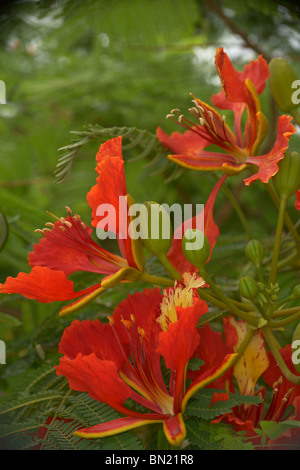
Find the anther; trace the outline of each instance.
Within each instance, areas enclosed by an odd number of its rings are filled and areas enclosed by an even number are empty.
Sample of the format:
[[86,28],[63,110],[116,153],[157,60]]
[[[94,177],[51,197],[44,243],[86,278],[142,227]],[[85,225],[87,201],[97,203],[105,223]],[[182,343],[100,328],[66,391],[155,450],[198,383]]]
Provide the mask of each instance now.
[[166,117],[166,119],[170,118],[174,118],[174,115],[172,114],[167,114]]
[[179,115],[178,120],[179,123],[181,123],[182,119],[184,116],[185,115]]
[[114,325],[114,321],[112,316],[107,316],[107,318],[111,327],[112,326]]
[[40,229],[35,229],[34,232],[43,234],[43,231]]
[[63,224],[68,226],[70,229],[72,226],[72,225],[69,221],[65,220],[63,223]]
[[203,118],[201,117],[200,116],[199,121],[201,126],[204,125],[205,122]]
[[67,206],[65,206],[65,208],[69,215],[73,214],[72,213],[72,210]]
[[51,222],[44,223],[46,224],[44,225],[49,226],[53,228],[54,226],[55,225]]
[[180,109],[176,109],[176,108],[172,110],[171,109],[170,114],[176,113],[179,113],[180,111]]
[[123,318],[120,320],[123,325],[128,329],[130,329],[132,325],[132,322],[128,320],[124,320]]

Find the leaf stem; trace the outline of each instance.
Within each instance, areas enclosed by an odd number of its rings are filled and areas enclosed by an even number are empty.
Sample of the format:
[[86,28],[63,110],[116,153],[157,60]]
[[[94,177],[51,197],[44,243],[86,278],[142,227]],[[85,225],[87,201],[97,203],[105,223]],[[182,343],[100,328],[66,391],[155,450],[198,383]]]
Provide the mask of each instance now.
[[287,199],[286,197],[281,197],[280,200],[279,210],[277,224],[274,244],[272,261],[271,266],[271,270],[269,280],[269,287],[271,284],[275,284],[276,280],[277,266],[279,256],[281,239],[284,222],[284,218],[286,209]]
[[232,205],[249,239],[253,239],[253,235],[249,224],[247,219],[238,202],[231,191],[226,184],[224,185],[223,183],[222,188],[222,189],[224,193]]

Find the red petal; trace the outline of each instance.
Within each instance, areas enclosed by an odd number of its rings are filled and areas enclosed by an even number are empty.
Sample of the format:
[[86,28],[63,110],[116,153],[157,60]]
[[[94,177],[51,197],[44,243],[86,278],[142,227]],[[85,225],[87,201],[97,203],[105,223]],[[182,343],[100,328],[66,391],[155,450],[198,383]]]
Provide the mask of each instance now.
[[[117,235],[122,256],[127,259],[129,265],[138,269],[141,267],[142,260],[140,260],[137,246],[141,240],[133,241],[128,233],[128,227],[130,222],[130,218],[128,214],[129,206],[126,185],[123,156],[122,155],[122,138],[118,137],[108,141],[101,145],[96,157],[98,162],[96,169],[99,176],[97,178],[97,184],[93,186],[87,196],[87,200],[92,210],[92,225],[100,229],[107,230]],[[97,210],[102,204],[103,213],[97,216]]]
[[124,364],[124,359],[118,343],[113,332],[112,328],[109,323],[104,324],[100,322],[101,321],[97,319],[93,321],[89,320],[82,321],[76,320],[72,322],[70,326],[65,329],[59,346],[59,352],[71,359],[75,359],[80,352],[83,356],[87,356],[93,353],[100,359],[113,361],[117,366],[118,369]]
[[[99,164],[103,159],[107,157],[114,158],[118,158],[122,160],[123,160],[122,151],[122,138],[123,137],[119,136],[118,137],[111,139],[100,145],[99,151],[96,155],[96,159]],[[98,167],[96,167],[96,171],[98,171]]]
[[[187,261],[182,252],[182,236],[180,239],[180,235],[183,231],[183,226],[186,230],[189,228],[195,228],[200,226],[199,217],[196,216],[187,221],[176,230],[173,238],[171,248],[168,254],[168,258],[174,267],[182,274],[185,272],[192,272],[198,270],[192,264]],[[215,200],[219,190],[226,178],[225,174],[218,181],[210,195],[204,207],[204,232],[210,243],[211,254],[219,234],[219,229],[215,223],[213,217],[213,212]]]
[[300,191],[299,189],[296,193],[295,209],[296,208],[298,210],[300,210]]
[[167,368],[176,371],[175,380],[175,384],[173,384],[173,378],[171,375],[171,383],[170,387],[173,391],[174,399],[174,411],[178,413],[181,409],[181,404],[185,383],[185,373],[187,364],[198,345],[199,341],[199,335],[196,329],[196,326],[200,316],[207,312],[208,308],[206,303],[198,298],[194,298],[194,306],[184,308],[182,307],[176,307],[178,319],[175,323],[169,324],[167,330],[160,333],[158,340],[159,342],[157,352],[163,356]]
[[190,398],[200,389],[215,381],[221,376],[229,369],[230,369],[236,360],[238,355],[235,353],[226,355],[223,361],[217,365],[200,375],[190,386],[186,392],[182,401],[182,410],[184,411],[187,403]]
[[259,171],[252,176],[244,180],[246,185],[250,185],[254,180],[260,179],[264,183],[268,183],[271,177],[275,175],[279,169],[277,163],[284,158],[284,153],[287,149],[289,145],[289,137],[297,131],[291,122],[292,116],[282,115],[278,118],[277,127],[277,139],[271,151],[265,155],[248,157],[245,163],[250,163],[259,167]]
[[125,417],[104,423],[101,423],[89,428],[80,429],[73,434],[83,438],[100,438],[114,435],[146,425],[162,421],[161,419],[155,420],[147,420],[146,417],[147,415],[145,413],[145,419],[140,419],[129,417]]
[[[249,78],[252,82],[259,96],[262,93],[265,87],[266,81],[269,77],[270,74],[268,65],[266,60],[260,55],[257,60],[250,61],[250,63],[245,66],[243,72],[237,72],[241,81],[244,82]],[[230,109],[235,110],[235,104],[227,100],[223,90],[218,94],[212,96],[212,101],[214,105],[220,109]]]
[[239,72],[235,70],[230,60],[227,55],[223,50],[223,48],[218,48],[215,59],[215,63],[227,100],[234,102],[239,102],[248,103],[248,95],[247,90],[244,83],[241,79]]
[[94,399],[105,403],[117,409],[131,396],[131,390],[120,377],[117,366],[113,361],[107,360],[100,360],[95,353],[85,356],[80,353],[74,359],[70,359],[65,356],[60,359],[60,364],[56,368],[57,375],[62,375],[66,377],[69,382],[69,386],[74,390],[86,392]]
[[178,132],[173,132],[170,136],[163,131],[159,126],[156,131],[157,137],[161,144],[172,152],[181,155],[185,155],[189,157],[196,157],[201,153],[204,148],[212,143],[208,140],[203,138],[199,135],[192,131],[187,131],[182,134]]
[[184,440],[186,436],[186,430],[184,422],[181,413],[178,413],[178,414],[169,418],[164,420],[163,423],[164,432],[169,443],[174,446],[180,446]]
[[[87,195],[87,200],[92,210],[92,226],[105,229],[118,234],[120,229],[119,224],[119,197],[121,196],[125,197],[127,194],[123,158],[119,156],[114,157],[113,159],[111,155],[105,155],[103,148],[101,151],[102,158],[98,163],[96,169],[99,176],[97,178],[97,184],[93,187]],[[114,208],[115,212],[111,208],[108,213],[108,217],[100,216],[96,214],[98,207],[103,204],[109,204]],[[121,145],[120,138],[115,145]],[[109,141],[99,147],[105,146],[111,141]]]
[[0,293],[5,293],[9,294],[16,293],[20,294],[30,299],[35,299],[40,302],[47,303],[55,301],[61,301],[68,300],[79,297],[99,287],[99,284],[85,290],[76,292],[73,289],[73,281],[68,280],[64,272],[59,271],[55,271],[46,267],[34,266],[29,274],[20,272],[16,278],[8,277],[5,283],[0,285]]
[[65,219],[70,225],[65,225],[59,220],[55,222],[54,227],[50,230],[45,232],[45,235],[34,246],[33,252],[29,253],[28,259],[30,266],[42,266],[50,268],[54,270],[64,271],[67,276],[77,271],[83,271],[109,274],[118,270],[120,266],[125,266],[124,260],[118,256],[110,253],[103,249],[93,241],[91,237],[92,229],[73,217],[69,216]]
[[[195,380],[202,374],[213,367],[214,365],[223,361],[226,355],[233,351],[233,349],[228,347],[225,343],[221,332],[217,332],[211,329],[210,325],[206,324],[198,330],[200,338],[199,345],[195,353],[195,357],[203,360],[205,364],[201,366],[199,370],[195,371],[189,371],[187,376],[193,380]],[[234,392],[232,369],[230,369],[217,380],[208,385],[209,388],[212,388]]]
[[196,326],[199,319],[208,309],[206,302],[199,299],[200,298],[194,298],[194,305],[190,307],[176,307],[178,319],[176,322],[169,324],[168,329],[159,333],[159,344],[157,350],[157,352],[163,356],[167,368],[174,370],[183,370],[190,359],[199,342],[199,335]]

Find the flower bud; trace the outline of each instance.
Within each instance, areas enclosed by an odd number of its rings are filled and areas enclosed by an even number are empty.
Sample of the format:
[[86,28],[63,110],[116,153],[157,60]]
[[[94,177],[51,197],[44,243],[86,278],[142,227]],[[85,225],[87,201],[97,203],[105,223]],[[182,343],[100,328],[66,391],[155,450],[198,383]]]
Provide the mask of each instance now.
[[296,299],[300,299],[300,284],[299,284],[295,286],[293,290],[292,297],[292,298]]
[[261,243],[257,240],[253,239],[253,240],[249,241],[245,249],[245,254],[248,259],[256,266],[260,264],[264,256],[264,249]]
[[270,73],[269,82],[272,94],[277,104],[281,110],[285,113],[292,113],[297,108],[297,104],[294,104],[292,101],[293,90],[292,86],[294,81],[298,78],[296,73],[292,66],[283,58],[274,58],[270,61],[269,66]]
[[292,341],[292,361],[297,372],[300,373],[300,323],[299,323],[296,328],[293,334]]
[[182,247],[183,253],[186,259],[193,265],[197,267],[205,264],[209,258],[211,249],[210,244],[207,238],[204,233],[197,229],[187,229],[184,234],[182,242]]
[[140,234],[144,245],[150,253],[159,256],[167,253],[170,248],[172,240],[172,226],[170,216],[164,207],[155,202],[149,201],[141,205],[140,226]]
[[281,197],[289,198],[291,195],[295,194],[300,187],[300,154],[296,152],[286,152],[284,158],[278,163],[279,169],[277,173],[273,177],[273,182]]
[[241,295],[247,299],[251,300],[257,297],[259,290],[256,281],[249,277],[244,277],[240,279],[239,288]]

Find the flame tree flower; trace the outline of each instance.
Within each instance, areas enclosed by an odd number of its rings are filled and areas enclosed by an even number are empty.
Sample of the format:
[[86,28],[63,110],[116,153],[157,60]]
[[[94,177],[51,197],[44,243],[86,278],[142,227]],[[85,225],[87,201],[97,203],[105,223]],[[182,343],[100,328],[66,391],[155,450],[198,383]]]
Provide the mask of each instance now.
[[[247,185],[258,179],[265,183],[278,171],[278,162],[284,158],[284,153],[288,147],[290,137],[296,130],[291,122],[292,116],[282,115],[278,118],[277,127],[277,139],[272,149],[264,155],[257,155],[258,149],[267,134],[268,122],[261,110],[261,105],[258,95],[262,93],[265,87],[265,83],[269,76],[268,64],[262,56],[246,65],[241,73],[235,69],[223,48],[218,48],[214,62],[222,84],[222,89],[220,93],[212,96],[213,105],[218,108],[232,110],[234,114],[234,133],[226,123],[225,116],[221,116],[213,107],[195,97],[193,101],[194,106],[189,109],[193,120],[188,119],[177,109],[172,110],[167,116],[176,121],[175,117],[177,114],[179,124],[188,130],[182,134],[175,131],[170,137],[159,127],[157,131],[157,136],[163,146],[174,152],[167,158],[184,167],[201,171],[220,170],[229,176],[243,171],[246,167],[258,166],[258,172],[244,180]],[[217,146],[221,151],[205,150],[211,145]],[[242,119],[246,110],[246,121],[242,129]]]
[[[169,288],[160,293],[158,288],[131,295],[118,305],[108,323],[104,324],[97,320],[75,321],[64,331],[59,350],[63,355],[56,369],[58,375],[63,375],[67,378],[72,389],[87,392],[93,399],[106,403],[125,416],[112,421],[76,431],[76,435],[85,438],[98,438],[113,435],[151,423],[163,423],[164,432],[170,444],[180,446],[185,438],[186,432],[183,417],[187,402],[195,392],[220,376],[232,365],[237,354],[228,354],[218,363],[202,374],[186,389],[186,374],[188,363],[202,338],[196,327],[197,321],[207,310],[206,302],[200,299],[196,290],[205,283],[198,275],[186,273],[182,282],[175,282],[175,287]],[[161,366],[161,357],[170,371],[169,387],[165,386]],[[124,405],[128,398],[145,407],[145,412],[136,411]]]
[[[240,393],[244,395],[259,396],[263,399],[260,404],[249,404],[233,408],[232,412],[224,414],[213,420],[214,423],[224,422],[233,426],[236,431],[244,431],[250,440],[257,445],[261,443],[261,435],[259,431],[261,421],[272,421],[276,423],[281,422],[291,416],[294,410],[296,414],[291,420],[296,419],[299,414],[299,400],[300,386],[289,382],[282,374],[272,354],[266,351],[264,339],[259,329],[251,334],[251,338],[235,365],[216,381],[208,385],[208,387],[235,393],[234,383],[236,383]],[[221,362],[225,355],[241,349],[241,345],[250,331],[245,321],[237,321],[230,315],[224,319],[224,341],[221,334],[211,329],[209,325],[205,325],[202,335],[203,339],[196,350],[195,355],[205,361],[203,368],[209,368],[213,362]],[[280,351],[289,367],[296,372],[292,364],[292,358],[291,346],[287,345]],[[265,400],[267,389],[264,385],[258,387],[257,382],[261,377],[272,392],[269,407]],[[220,393],[216,392],[213,396],[211,404],[220,401],[225,401],[229,399],[228,393]],[[188,374],[189,378],[196,380],[199,372],[193,371]],[[283,436],[286,444],[293,435],[290,431]],[[294,433],[299,439],[299,430],[295,429]],[[292,410],[287,410],[292,405]]]
[[[97,162],[96,171],[98,175],[96,183],[87,195],[87,201],[92,210],[92,226],[105,229],[107,225],[115,232],[120,250],[121,256],[108,252],[92,239],[92,228],[86,225],[81,219],[79,215],[72,215],[70,208],[66,207],[68,214],[66,218],[62,217],[57,219],[54,223],[49,222],[43,230],[36,230],[44,236],[35,244],[33,250],[28,257],[29,264],[32,268],[31,273],[20,273],[16,278],[8,277],[5,283],[0,285],[0,293],[18,293],[30,299],[35,299],[40,302],[66,301],[77,298],[75,302],[61,310],[61,316],[72,312],[90,302],[107,288],[123,280],[137,280],[144,272],[144,259],[141,240],[132,238],[127,234],[131,219],[128,215],[128,207],[134,202],[127,192],[122,151],[122,138],[118,137],[108,141],[101,145],[96,157]],[[82,291],[74,291],[72,281],[67,277],[76,271],[90,272],[107,275],[102,281]],[[97,209],[102,204],[108,204],[116,210],[114,220],[101,219]],[[119,200],[121,196],[126,203],[123,212],[119,214]]]

